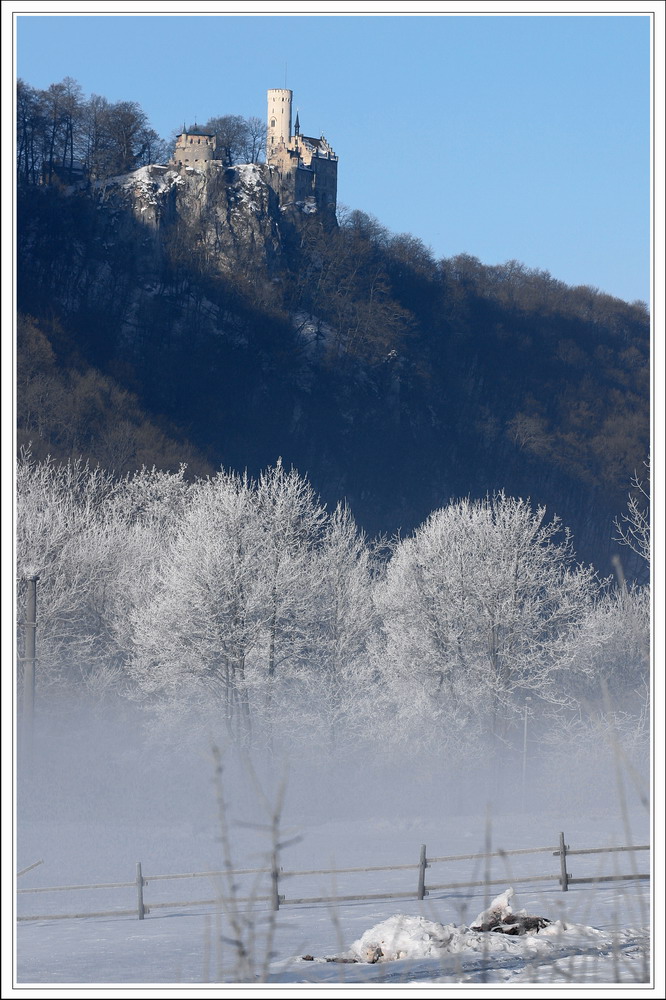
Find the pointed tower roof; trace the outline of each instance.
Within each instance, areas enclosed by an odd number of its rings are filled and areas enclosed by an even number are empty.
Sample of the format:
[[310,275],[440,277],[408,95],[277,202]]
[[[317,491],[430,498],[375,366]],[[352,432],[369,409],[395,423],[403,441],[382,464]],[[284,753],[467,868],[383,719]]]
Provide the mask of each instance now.
[[296,136],[300,135],[300,129],[299,114],[297,109],[297,111],[295,123],[295,129],[294,133]]

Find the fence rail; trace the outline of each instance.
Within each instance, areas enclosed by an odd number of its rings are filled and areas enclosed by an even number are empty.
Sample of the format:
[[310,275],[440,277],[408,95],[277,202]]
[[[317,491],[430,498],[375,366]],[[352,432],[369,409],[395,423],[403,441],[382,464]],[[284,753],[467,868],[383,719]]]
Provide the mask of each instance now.
[[508,856],[533,854],[542,853],[550,853],[553,849],[551,845],[546,847],[511,850],[507,851],[503,850],[499,850],[491,853],[478,853],[465,855],[447,856],[428,858],[428,863],[450,862],[464,860],[471,860],[493,858],[503,858]]
[[591,883],[605,881],[640,879],[641,880],[649,879],[651,875],[644,873],[633,873],[629,875],[598,876],[577,878],[573,878],[567,871],[566,859],[572,855],[585,855],[649,850],[649,845],[598,848],[572,849],[565,843],[564,835],[561,831],[559,835],[559,849],[553,852],[553,856],[559,856],[561,865],[560,884],[563,891],[567,891],[570,884]]
[[[223,880],[233,876],[254,875],[270,875],[270,893],[239,897],[233,889],[232,904],[252,905],[266,902],[275,910],[286,905],[367,901],[409,898],[421,900],[431,893],[487,886],[507,885],[507,878],[451,882],[435,884],[426,881],[426,870],[437,864],[451,864],[464,861],[542,854],[560,858],[560,874],[535,874],[510,878],[511,883],[558,882],[562,891],[568,891],[568,886],[577,884],[650,879],[650,874],[637,872],[574,877],[567,869],[567,859],[573,856],[649,851],[649,845],[612,847],[570,848],[565,841],[564,834],[560,832],[558,849],[553,846],[461,855],[427,857],[426,845],[421,845],[418,863],[410,864],[299,870],[283,870],[275,865],[269,867],[143,876],[141,861],[136,863],[136,876],[134,881],[40,887],[17,889],[17,895],[85,890],[122,888],[135,889],[137,902],[135,908],[99,911],[18,916],[19,921],[136,915],[141,920],[153,909],[175,909],[198,906],[210,906],[222,904],[226,898],[221,894],[213,898],[177,901],[145,900],[144,891],[148,884],[162,881],[205,878]],[[317,875],[332,875],[389,872],[415,870],[418,874],[416,888],[411,890],[361,894],[337,894],[326,896],[299,896],[287,897],[278,892],[283,879]],[[43,862],[37,862],[17,873],[18,877]]]
[[186,879],[206,877],[218,877],[221,875],[233,875],[256,874],[269,873],[273,870],[267,866],[263,868],[251,869],[224,870],[223,872],[217,871],[210,871],[194,873],[172,874],[144,876],[144,882],[157,881],[176,879]]
[[42,864],[43,864],[43,860],[39,860],[22,869],[17,872],[17,878],[18,878],[37,867]]
[[113,888],[133,888],[136,884],[135,880],[130,882],[99,883],[97,884],[79,884],[56,886],[41,887],[20,889],[16,890],[18,894],[24,894],[46,892],[57,892],[96,889]]

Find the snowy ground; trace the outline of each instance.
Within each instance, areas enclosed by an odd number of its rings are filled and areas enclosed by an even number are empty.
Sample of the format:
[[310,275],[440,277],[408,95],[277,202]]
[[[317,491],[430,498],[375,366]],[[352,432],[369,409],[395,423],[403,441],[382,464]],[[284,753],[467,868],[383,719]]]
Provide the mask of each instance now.
[[[338,984],[387,985],[449,983],[633,985],[643,989],[650,976],[649,939],[651,891],[649,882],[630,881],[571,886],[564,894],[556,881],[519,883],[521,877],[559,873],[559,859],[550,853],[436,864],[426,872],[426,885],[497,879],[498,886],[434,891],[421,903],[415,898],[416,870],[282,877],[279,891],[288,898],[397,892],[414,893],[410,898],[285,905],[274,915],[266,903],[232,905],[227,887],[216,878],[147,882],[145,904],[209,899],[207,906],[154,908],[143,921],[124,915],[18,921],[16,932],[16,983],[18,987],[76,984],[202,985],[207,983]],[[292,764],[280,826],[283,870],[418,864],[420,844],[433,857],[539,847],[555,847],[561,829],[572,848],[649,844],[651,820],[639,796],[628,800],[614,795],[612,778],[601,795],[601,774],[588,784],[576,773],[577,796],[564,786],[560,795],[537,774],[522,796],[509,769],[503,788],[495,780],[478,783],[482,770],[443,774],[432,761],[426,774],[425,761],[352,765],[323,759]],[[219,805],[209,765],[193,767],[191,755],[140,759],[126,742],[124,756],[98,736],[55,750],[41,758],[41,781],[31,790],[19,785],[17,870],[43,858],[44,863],[18,879],[19,888],[134,881],[137,860],[145,876],[221,870],[224,866]],[[266,866],[273,843],[266,827],[270,812],[240,765],[231,762],[223,773],[224,821],[228,823],[233,867]],[[133,887],[19,895],[19,916],[133,909],[137,890]],[[512,909],[549,919],[548,927],[517,937],[470,930],[480,912],[513,885]],[[575,876],[649,871],[647,853],[570,856],[567,870]],[[270,883],[242,875],[234,880],[239,896],[268,895]],[[279,782],[279,769],[270,756],[258,778],[265,790],[269,773]],[[369,958],[380,948],[379,961],[325,962],[325,958]]]
[[[434,892],[422,902],[406,899],[285,906],[274,916],[265,904],[255,903],[254,916],[244,903],[236,909],[249,959],[240,966],[228,900],[218,878],[148,883],[145,901],[220,898],[220,903],[194,908],[154,909],[143,921],[127,916],[19,922],[18,929],[18,983],[95,983],[192,984],[256,980],[299,983],[522,982],[641,983],[648,978],[649,885],[639,881],[573,886],[564,894],[555,883],[517,884],[514,907],[554,921],[548,928],[516,938],[467,930],[498,889],[475,888]],[[129,828],[99,830],[106,850],[97,853],[93,828],[86,846],[68,825],[32,833],[52,859],[20,879],[21,886],[132,879],[135,858],[140,854],[145,875],[211,870],[217,851],[193,825],[182,821],[179,828],[150,834]],[[300,829],[301,842],[284,852],[283,868],[416,863],[420,840],[426,839],[431,856],[484,851],[483,819],[475,817],[435,824],[429,820],[402,822],[377,817]],[[288,896],[397,892],[413,889],[416,871],[285,877],[280,888]],[[109,889],[21,896],[19,913],[71,912],[135,906],[135,889]],[[492,830],[492,850],[555,845],[558,822],[556,816],[514,816],[496,817]],[[623,841],[620,828],[611,831],[608,814],[570,825],[565,836],[571,844],[590,846]],[[543,855],[494,860],[490,878],[512,880],[531,872],[558,872],[558,859]],[[434,866],[426,874],[431,883],[485,878],[485,862],[468,861]],[[325,957],[363,957],[363,947],[353,942],[393,917],[393,927],[379,927],[369,938],[383,941],[384,957],[374,964],[325,963]],[[628,872],[626,854],[570,858],[575,875],[612,873],[619,856]],[[264,864],[256,831],[251,832],[242,863]],[[238,894],[268,893],[268,882],[255,887],[248,877],[237,877]],[[435,933],[423,920],[445,926]],[[34,841],[30,857],[37,860],[38,844]],[[79,845],[67,858],[67,843]],[[272,948],[266,940],[274,928]]]
[[[553,929],[517,938],[460,931],[453,948],[437,948],[420,925],[421,914],[428,914],[427,921],[459,921],[460,901],[434,899],[425,904],[349,904],[332,909],[319,904],[284,910],[278,914],[273,958],[264,974],[264,947],[269,913],[259,914],[249,960],[259,981],[305,983],[358,982],[379,984],[408,982],[527,983],[577,982],[582,984],[641,983],[648,977],[646,931],[630,926],[616,931],[613,913],[619,915],[629,903],[637,906],[641,894],[633,885],[628,891],[606,890],[595,906],[596,929],[583,923],[566,929],[571,918],[585,921],[590,907],[589,893],[573,891],[565,906],[553,893],[527,891],[520,899],[530,909],[566,914]],[[219,942],[221,935],[231,935],[228,923],[218,911],[160,913],[141,922],[126,917],[28,923],[19,925],[19,983],[84,983],[199,984],[211,982],[251,981],[249,976],[237,976],[238,958],[232,945]],[[374,964],[339,964],[322,961],[326,957],[347,955],[357,939],[398,912],[402,947],[407,957]],[[302,960],[313,953],[317,961]]]

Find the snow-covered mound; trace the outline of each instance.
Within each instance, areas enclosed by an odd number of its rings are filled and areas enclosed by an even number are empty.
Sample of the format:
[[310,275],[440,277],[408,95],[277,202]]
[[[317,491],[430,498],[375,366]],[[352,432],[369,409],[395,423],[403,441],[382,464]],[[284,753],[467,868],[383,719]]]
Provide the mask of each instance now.
[[419,917],[411,917],[403,915],[394,915],[364,933],[350,948],[350,956],[361,962],[391,961],[406,958],[437,958],[444,954],[459,951],[460,930],[454,925],[444,925]]
[[[612,947],[612,938],[598,929],[583,925],[566,923],[561,920],[545,923],[542,918],[532,918],[523,911],[513,914],[509,901],[514,895],[513,889],[508,889],[494,900],[489,908],[480,914],[472,926],[437,923],[421,917],[395,915],[368,930],[352,944],[346,958],[365,963],[385,962],[406,959],[441,958],[466,952],[507,953],[529,957],[538,955],[542,956],[571,947],[587,949],[592,945],[596,948]],[[496,929],[496,921],[503,922],[507,917],[513,919],[505,926],[521,926],[520,931],[497,933],[488,932]]]

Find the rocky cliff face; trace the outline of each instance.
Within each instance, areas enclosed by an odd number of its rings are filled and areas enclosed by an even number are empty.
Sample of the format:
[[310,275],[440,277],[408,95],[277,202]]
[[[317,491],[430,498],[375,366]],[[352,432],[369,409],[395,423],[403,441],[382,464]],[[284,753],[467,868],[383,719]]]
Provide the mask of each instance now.
[[290,220],[280,211],[277,196],[268,182],[268,166],[248,163],[226,168],[221,162],[213,161],[201,168],[152,165],[107,181],[98,191],[102,203],[129,208],[134,218],[163,240],[179,241],[194,246],[208,266],[222,273],[236,271],[252,261],[253,269],[264,266],[270,273],[281,253],[284,235]]

